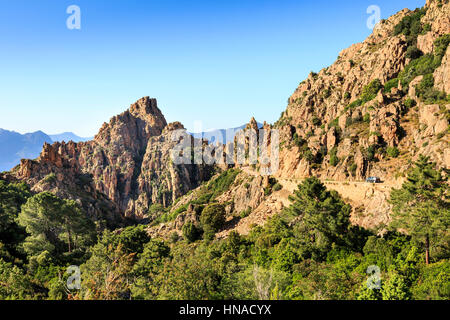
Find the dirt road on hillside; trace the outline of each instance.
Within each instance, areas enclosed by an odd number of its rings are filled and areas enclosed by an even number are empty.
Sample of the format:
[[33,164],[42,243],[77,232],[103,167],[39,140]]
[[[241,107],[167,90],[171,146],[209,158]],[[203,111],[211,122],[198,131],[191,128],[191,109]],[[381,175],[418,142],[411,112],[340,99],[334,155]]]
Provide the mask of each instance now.
[[[352,205],[352,209],[363,208],[363,213],[353,213],[351,219],[353,223],[369,228],[375,225],[389,221],[389,214],[390,208],[387,201],[393,188],[400,188],[403,182],[402,180],[394,181],[387,181],[375,184],[362,181],[333,181],[324,179],[320,179],[328,189],[337,191],[345,201]],[[291,204],[289,197],[297,190],[298,186],[305,179],[277,177],[277,181],[282,185],[282,189],[273,193],[256,208],[248,217],[241,219],[233,229],[241,234],[247,234],[253,225],[262,225],[273,215],[280,212],[280,207],[289,207]],[[259,172],[255,171],[250,167],[244,167],[240,169],[248,175],[259,176]],[[225,230],[217,234],[219,238],[226,237],[231,230]]]

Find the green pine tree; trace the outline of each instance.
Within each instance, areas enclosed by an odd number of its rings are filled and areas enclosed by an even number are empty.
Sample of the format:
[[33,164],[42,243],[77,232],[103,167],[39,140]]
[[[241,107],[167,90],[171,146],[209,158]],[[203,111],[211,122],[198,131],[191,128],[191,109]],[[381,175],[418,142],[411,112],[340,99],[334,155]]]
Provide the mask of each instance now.
[[351,206],[344,202],[336,191],[328,191],[321,181],[314,177],[305,179],[305,180],[290,198],[292,205],[287,209],[286,213],[294,217],[300,216],[301,218],[299,225],[301,232],[306,238],[306,244],[311,246],[312,250],[321,255],[330,250],[333,243],[340,245],[347,245],[351,224],[350,219]]
[[443,179],[441,172],[435,169],[435,164],[430,162],[428,157],[421,156],[409,173],[401,188],[392,190],[390,202],[393,206],[393,218],[392,227],[405,230],[412,238],[422,244],[425,248],[426,264],[429,264],[430,258],[430,251],[431,241],[436,241],[444,239],[448,236],[448,229],[450,222],[449,186],[446,180]]
[[63,200],[48,192],[43,192],[32,197],[23,205],[18,217],[18,221],[21,226],[25,227],[29,235],[25,240],[24,244],[24,248],[27,253],[32,256],[39,256],[43,254],[51,254],[60,259],[65,252],[71,253],[75,249],[83,248],[92,243],[95,233],[95,227],[92,221],[86,217],[85,213],[80,208],[74,200]]

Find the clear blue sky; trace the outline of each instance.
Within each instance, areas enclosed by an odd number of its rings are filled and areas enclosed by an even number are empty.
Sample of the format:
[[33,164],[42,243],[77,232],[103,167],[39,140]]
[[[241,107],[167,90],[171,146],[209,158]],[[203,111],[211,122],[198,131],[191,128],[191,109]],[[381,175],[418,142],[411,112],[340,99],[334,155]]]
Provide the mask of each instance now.
[[[285,108],[287,99],[311,70],[317,71],[333,63],[341,50],[366,38],[371,32],[366,26],[368,5],[377,4],[380,8],[383,19],[406,7],[413,9],[424,5],[425,0],[357,0],[326,1],[280,0],[195,0],[185,1],[163,0],[0,0],[0,128],[24,132],[42,130],[51,134],[70,130],[82,136],[92,136],[110,117],[123,111],[134,101],[147,95],[158,99],[159,106],[169,122],[180,121],[191,131],[195,121],[202,120],[204,129],[235,127],[245,123],[253,116],[259,121],[275,122]],[[81,30],[66,29],[67,7],[74,4],[81,8]]]

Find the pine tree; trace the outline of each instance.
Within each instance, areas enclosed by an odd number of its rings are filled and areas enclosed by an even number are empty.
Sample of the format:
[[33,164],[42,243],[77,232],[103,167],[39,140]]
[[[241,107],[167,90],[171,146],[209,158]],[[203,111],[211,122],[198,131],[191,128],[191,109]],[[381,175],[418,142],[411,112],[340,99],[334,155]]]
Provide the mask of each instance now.
[[415,163],[415,167],[411,170],[401,188],[392,190],[390,202],[393,206],[393,218],[392,227],[405,230],[413,239],[425,246],[425,259],[427,265],[430,261],[430,253],[431,241],[436,241],[440,238],[448,237],[448,229],[450,222],[449,185],[442,177],[441,172],[435,169],[435,164],[430,162],[428,157],[420,156],[419,160]]
[[85,214],[75,202],[71,200],[63,200],[48,192],[43,192],[32,197],[23,205],[18,217],[19,224],[24,227],[29,234],[24,243],[24,248],[27,253],[32,256],[38,256],[45,252],[53,254],[57,257],[59,257],[66,252],[70,253],[75,249],[86,246],[92,242],[94,234],[94,225],[92,221],[87,218]]
[[344,202],[336,191],[328,191],[321,181],[314,177],[308,178],[304,181],[290,198],[292,205],[288,208],[286,212],[293,217],[301,217],[299,226],[302,230],[301,233],[310,238],[306,241],[311,244],[315,249],[324,253],[328,251],[333,243],[340,245],[347,245],[349,233],[351,226],[350,219],[351,206]]

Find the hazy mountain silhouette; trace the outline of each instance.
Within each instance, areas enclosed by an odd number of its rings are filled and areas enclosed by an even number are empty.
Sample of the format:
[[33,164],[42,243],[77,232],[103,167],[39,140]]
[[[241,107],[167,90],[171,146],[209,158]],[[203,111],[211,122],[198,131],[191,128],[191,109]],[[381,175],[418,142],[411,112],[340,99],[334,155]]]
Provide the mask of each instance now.
[[[71,132],[66,132],[58,134],[54,134],[50,135],[40,131],[32,133],[21,134],[16,132],[0,129],[0,172],[10,170],[20,163],[20,159],[36,159],[40,154],[44,143],[63,142],[61,141],[70,142],[68,141],[81,142],[88,141],[94,139],[91,137],[81,137]],[[218,141],[225,144],[232,141],[237,132],[245,128],[247,124],[235,128],[221,129],[197,133],[189,133],[196,138],[203,138],[214,144]],[[259,128],[262,127],[262,123],[257,123]]]
[[66,142],[70,141],[79,142],[83,142],[88,141],[93,139],[93,137],[81,137],[71,132],[63,132],[65,133],[49,135],[53,142],[60,142],[64,141]]
[[38,157],[45,142],[50,143],[63,140],[67,142],[71,140],[75,142],[86,141],[91,138],[82,138],[70,132],[63,133],[61,134],[49,135],[41,131],[30,133],[22,134],[12,131],[0,129],[0,171],[7,171],[19,164],[21,159],[34,159]]
[[[223,144],[225,144],[233,141],[235,136],[237,132],[244,129],[247,125],[248,124],[244,124],[244,125],[235,128],[221,129],[214,130],[197,133],[190,133],[193,137],[198,139],[202,138],[207,140],[211,143],[215,144],[218,141]],[[258,128],[260,128],[263,126],[261,123],[257,122]]]

